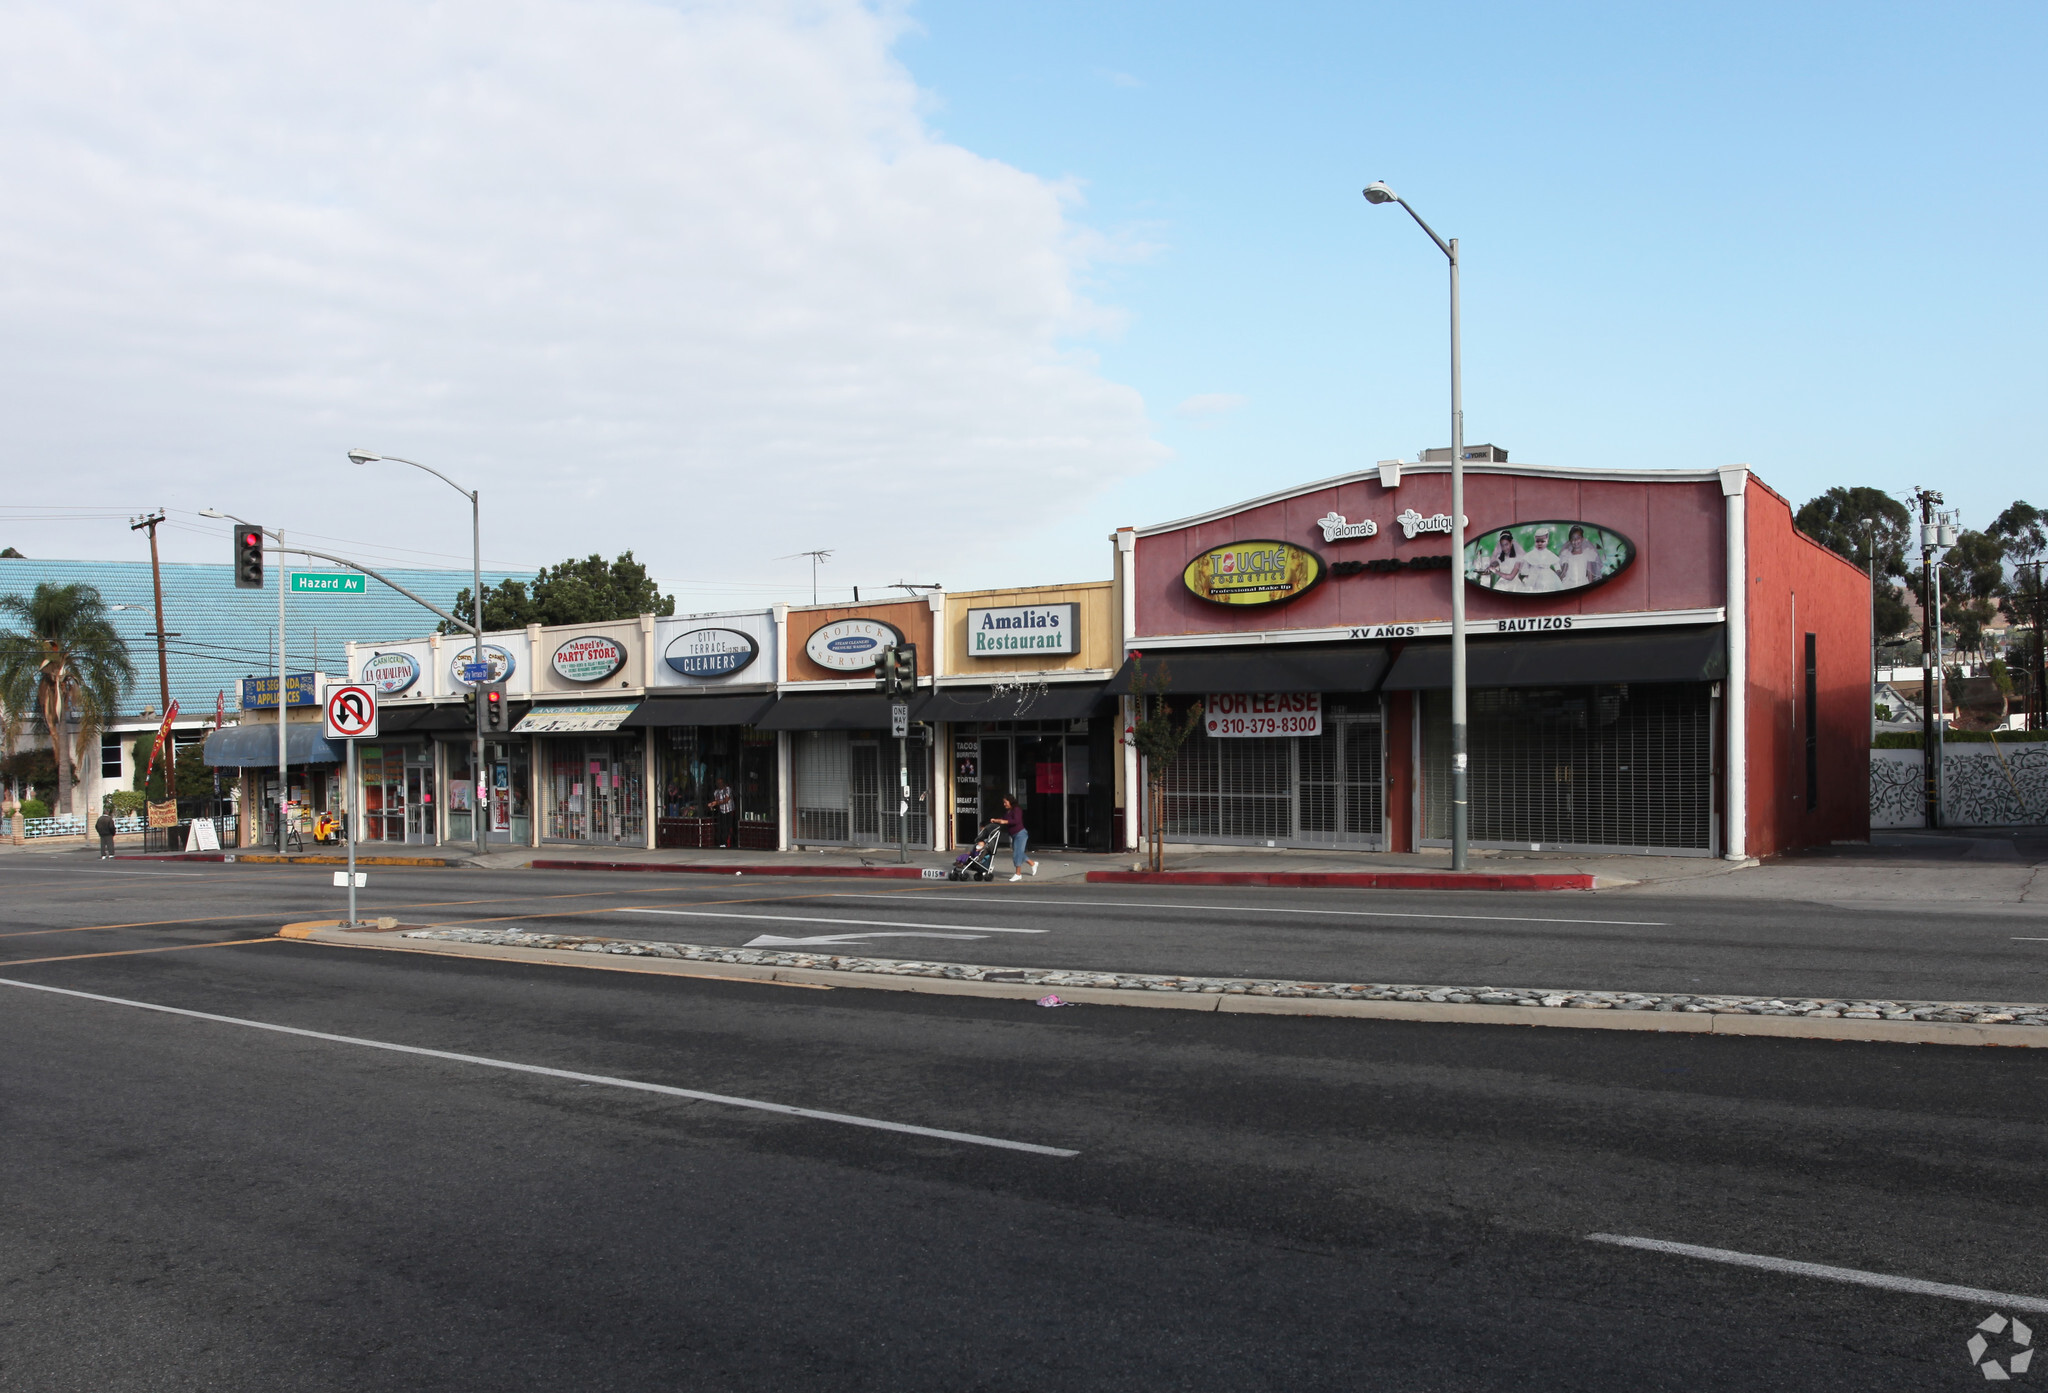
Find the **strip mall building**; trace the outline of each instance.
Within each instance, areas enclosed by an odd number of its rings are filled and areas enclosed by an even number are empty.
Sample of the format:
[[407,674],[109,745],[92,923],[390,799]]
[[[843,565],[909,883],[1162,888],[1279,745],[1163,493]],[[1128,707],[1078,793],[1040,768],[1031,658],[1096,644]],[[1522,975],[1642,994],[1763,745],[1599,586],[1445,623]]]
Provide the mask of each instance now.
[[[516,725],[471,769],[459,636],[349,647],[348,672],[384,693],[381,738],[359,749],[366,840],[466,843],[479,808],[490,841],[767,850],[819,846],[960,846],[1007,792],[1023,803],[1036,847],[1110,852],[1140,844],[1143,773],[1123,740],[1136,673],[1183,708],[1200,699],[1204,718],[1166,780],[1164,835],[1179,844],[1410,851],[1448,844],[1449,587],[1468,589],[1472,840],[1476,846],[1740,857],[1868,836],[1868,582],[1860,571],[1796,531],[1787,502],[1739,466],[1707,472],[1577,470],[1488,462],[1467,464],[1468,548],[1451,557],[1448,464],[1388,465],[1112,537],[1110,580],[523,631],[486,636],[493,675],[508,682]],[[880,649],[916,644],[921,678],[907,749],[900,752],[872,671]],[[899,758],[910,769],[908,827],[896,813]]]

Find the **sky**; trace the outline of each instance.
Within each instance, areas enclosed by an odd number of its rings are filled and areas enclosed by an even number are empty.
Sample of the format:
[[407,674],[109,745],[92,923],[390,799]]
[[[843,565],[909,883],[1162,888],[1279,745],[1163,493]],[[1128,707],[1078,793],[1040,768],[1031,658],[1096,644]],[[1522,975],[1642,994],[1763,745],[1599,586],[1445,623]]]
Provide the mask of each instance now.
[[1114,526],[1155,523],[1448,442],[1445,259],[1398,208],[1366,205],[1359,189],[1384,178],[1462,250],[1467,438],[1545,465],[1699,468],[1743,462],[1796,503],[1834,484],[1940,488],[1971,526],[2044,486],[2042,88],[2035,71],[2048,23],[2039,5],[1428,6],[1066,3],[659,3],[642,0],[156,6],[112,0],[0,0],[0,407],[7,421],[0,541],[36,557],[144,558],[130,516],[163,506],[166,559],[226,560],[221,508],[371,564],[467,565],[468,502],[403,463],[348,464],[351,446],[421,460],[482,495],[485,565],[524,567],[631,548],[691,612],[810,599],[813,549],[823,599],[915,581],[957,589],[1103,578]]

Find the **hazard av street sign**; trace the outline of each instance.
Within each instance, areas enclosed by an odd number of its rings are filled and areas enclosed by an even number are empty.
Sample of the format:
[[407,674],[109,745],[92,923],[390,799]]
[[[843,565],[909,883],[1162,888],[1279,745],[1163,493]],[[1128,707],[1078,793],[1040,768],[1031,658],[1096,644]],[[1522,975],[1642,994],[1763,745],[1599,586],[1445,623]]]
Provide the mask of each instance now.
[[378,712],[375,689],[364,685],[342,685],[329,689],[325,706],[325,735],[331,739],[375,738],[378,733]]

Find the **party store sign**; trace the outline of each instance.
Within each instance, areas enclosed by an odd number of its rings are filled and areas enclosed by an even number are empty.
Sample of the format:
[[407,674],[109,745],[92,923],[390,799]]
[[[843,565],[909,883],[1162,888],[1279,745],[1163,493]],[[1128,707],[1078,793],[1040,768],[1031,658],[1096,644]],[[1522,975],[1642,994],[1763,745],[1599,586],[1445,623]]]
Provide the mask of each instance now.
[[614,675],[627,663],[627,652],[622,644],[607,637],[592,635],[571,639],[558,646],[552,658],[552,667],[556,674],[565,680],[582,683],[601,681]]

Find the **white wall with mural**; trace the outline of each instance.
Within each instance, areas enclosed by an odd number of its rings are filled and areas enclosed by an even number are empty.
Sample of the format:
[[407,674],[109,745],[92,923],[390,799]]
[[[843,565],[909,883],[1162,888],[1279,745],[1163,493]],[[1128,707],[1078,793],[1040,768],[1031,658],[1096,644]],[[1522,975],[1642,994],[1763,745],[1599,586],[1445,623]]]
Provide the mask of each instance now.
[[[1943,763],[1942,820],[1948,827],[1979,827],[2048,824],[2048,743],[1948,744]],[[1871,825],[1873,829],[1924,827],[1923,756],[1917,749],[1872,749],[1871,754]]]

